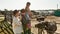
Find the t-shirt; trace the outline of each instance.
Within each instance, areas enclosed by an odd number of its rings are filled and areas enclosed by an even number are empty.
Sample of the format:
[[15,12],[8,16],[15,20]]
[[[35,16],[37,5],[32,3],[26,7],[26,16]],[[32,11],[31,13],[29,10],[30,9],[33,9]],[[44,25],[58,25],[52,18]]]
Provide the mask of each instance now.
[[22,20],[22,24],[26,24],[30,22],[30,18],[28,13],[25,13],[24,17],[23,15],[22,18],[21,22]]
[[30,16],[29,16],[28,12],[26,12],[25,17],[28,22],[30,20]]
[[[17,16],[17,18],[13,16],[13,21],[12,25],[13,27],[13,31],[16,33],[21,33],[23,31],[22,26],[22,24],[19,18]],[[17,26],[18,25],[20,26]]]

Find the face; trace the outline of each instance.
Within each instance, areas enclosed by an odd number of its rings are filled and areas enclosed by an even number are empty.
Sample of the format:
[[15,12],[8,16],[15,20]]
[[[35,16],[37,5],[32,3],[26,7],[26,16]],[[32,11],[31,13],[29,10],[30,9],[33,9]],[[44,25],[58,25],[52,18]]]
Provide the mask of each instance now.
[[30,7],[30,4],[27,4],[27,7]]
[[23,17],[25,14],[26,13],[22,13]]
[[25,11],[23,9],[22,15],[25,15]]
[[18,12],[17,11],[16,16],[19,16],[21,14]]

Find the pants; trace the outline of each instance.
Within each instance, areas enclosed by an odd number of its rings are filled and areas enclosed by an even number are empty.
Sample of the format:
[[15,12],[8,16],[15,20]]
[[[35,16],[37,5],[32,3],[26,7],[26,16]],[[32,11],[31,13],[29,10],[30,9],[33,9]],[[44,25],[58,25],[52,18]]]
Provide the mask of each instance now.
[[25,23],[24,25],[23,23],[23,28],[24,34],[31,34],[31,28],[27,28]]

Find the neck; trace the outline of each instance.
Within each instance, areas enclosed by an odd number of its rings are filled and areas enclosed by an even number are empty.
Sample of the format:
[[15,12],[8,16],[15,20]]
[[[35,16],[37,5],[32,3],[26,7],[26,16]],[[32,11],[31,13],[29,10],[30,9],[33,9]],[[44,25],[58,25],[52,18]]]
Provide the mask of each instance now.
[[29,8],[27,5],[26,8]]

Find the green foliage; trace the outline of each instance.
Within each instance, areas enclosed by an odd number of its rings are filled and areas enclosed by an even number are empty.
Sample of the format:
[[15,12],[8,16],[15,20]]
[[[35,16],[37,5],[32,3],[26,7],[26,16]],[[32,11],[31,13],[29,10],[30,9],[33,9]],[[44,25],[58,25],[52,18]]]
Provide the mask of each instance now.
[[55,10],[54,15],[60,17],[60,10]]

